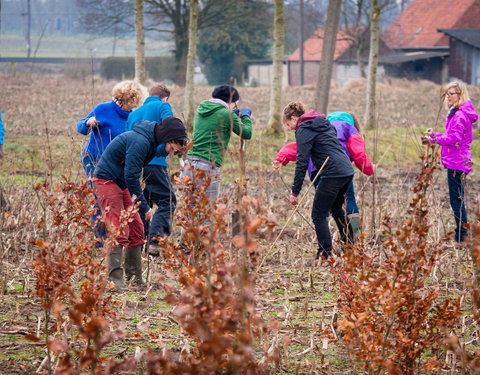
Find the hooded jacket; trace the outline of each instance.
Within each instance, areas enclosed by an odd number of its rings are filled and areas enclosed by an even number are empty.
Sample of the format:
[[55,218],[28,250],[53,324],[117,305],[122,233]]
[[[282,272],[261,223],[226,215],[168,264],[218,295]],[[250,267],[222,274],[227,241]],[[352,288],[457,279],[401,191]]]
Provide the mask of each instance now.
[[470,146],[473,140],[473,135],[472,124],[478,120],[478,116],[472,104],[471,99],[457,108],[449,111],[446,118],[446,133],[439,133],[433,132],[430,141],[442,146],[441,153],[442,164],[448,169],[464,171],[467,175],[472,169],[472,165],[471,150]]
[[[135,123],[139,121],[144,120],[160,123],[165,118],[173,115],[171,105],[167,102],[163,102],[159,97],[155,96],[149,96],[145,101],[143,105],[136,109],[128,115],[128,120],[126,124],[126,131],[129,131],[133,129]],[[159,157],[155,156],[149,164],[150,165],[157,165],[165,167],[168,167],[165,157]]]
[[[89,155],[92,161],[98,161],[109,143],[117,136],[125,131],[125,125],[130,112],[125,111],[112,100],[111,102],[102,103],[97,105],[86,117],[77,122],[77,131],[84,135],[89,135],[87,142],[81,154],[81,160],[87,155]],[[86,126],[87,120],[94,116],[99,123],[96,127]]]
[[[167,129],[163,129],[159,138],[155,139],[155,126],[162,126],[151,121],[141,121],[136,123],[134,129],[118,136],[108,145],[96,167],[94,173],[94,177],[107,180],[112,180],[122,189],[128,188],[131,195],[135,195],[137,200],[141,202],[139,209],[141,213],[147,212],[150,208],[145,198],[140,183],[142,168],[152,160],[154,156],[167,156],[168,154],[165,150],[165,143],[172,140]],[[183,137],[186,137],[186,130],[183,130]]]
[[297,195],[300,193],[310,157],[317,170],[319,170],[327,158],[329,158],[319,178],[335,178],[352,176],[354,173],[350,160],[342,146],[338,140],[335,128],[331,125],[329,121],[322,117],[321,114],[315,111],[310,111],[301,116],[298,120],[295,134],[297,146],[297,161],[294,180],[292,188],[292,194]]
[[356,167],[366,175],[371,176],[374,172],[374,168],[372,163],[366,153],[366,146],[363,138],[354,124],[355,124],[353,117],[351,114],[344,112],[332,112],[326,117],[336,129],[337,133],[337,137],[344,148],[351,161],[355,163]]
[[194,121],[193,138],[193,147],[187,154],[189,158],[196,158],[204,160],[221,167],[223,160],[223,156],[228,147],[229,142],[232,131],[244,139],[251,139],[252,135],[252,123],[249,116],[244,116],[240,119],[233,111],[226,108],[226,104],[222,101],[218,99],[212,99],[201,102],[197,110]]
[[[335,112],[328,115],[327,118],[336,130],[338,140],[339,140],[348,156],[363,173],[369,176],[373,174],[373,165],[365,151],[365,143],[362,137],[358,131],[354,126],[354,121],[352,116],[344,112]],[[296,162],[297,145],[294,141],[283,146],[277,154],[275,160],[279,162],[284,166],[291,162]],[[308,169],[307,168],[311,180],[313,180],[317,170],[310,159]]]

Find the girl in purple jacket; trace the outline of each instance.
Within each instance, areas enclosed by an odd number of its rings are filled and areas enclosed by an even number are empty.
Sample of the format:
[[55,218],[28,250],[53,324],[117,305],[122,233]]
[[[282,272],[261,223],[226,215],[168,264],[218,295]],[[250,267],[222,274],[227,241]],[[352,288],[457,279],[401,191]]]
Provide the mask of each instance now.
[[446,118],[445,133],[437,133],[431,128],[427,129],[425,133],[430,142],[441,146],[441,160],[448,173],[448,182],[450,203],[454,214],[456,224],[455,233],[455,241],[462,242],[465,240],[468,234],[464,224],[467,224],[467,212],[464,200],[464,194],[466,175],[472,170],[471,145],[473,138],[472,124],[476,122],[478,117],[471,102],[465,83],[455,81],[448,84],[444,89],[445,105],[448,110]]

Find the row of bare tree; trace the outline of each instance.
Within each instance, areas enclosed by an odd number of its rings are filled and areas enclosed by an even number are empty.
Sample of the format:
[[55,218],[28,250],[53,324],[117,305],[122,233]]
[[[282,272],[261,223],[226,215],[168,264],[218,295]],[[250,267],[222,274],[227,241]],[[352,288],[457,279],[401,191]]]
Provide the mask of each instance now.
[[[270,112],[268,126],[268,131],[272,133],[283,133],[281,117],[283,62],[285,46],[284,23],[284,0],[274,0],[275,11],[273,25],[273,73],[271,85]],[[321,112],[326,113],[328,108],[329,93],[340,14],[342,0],[330,0],[328,4],[327,17],[317,84],[313,106]],[[370,50],[368,70],[368,81],[367,102],[365,114],[366,128],[375,128],[375,123],[376,102],[375,98],[379,43],[380,39],[380,23],[381,7],[378,0],[370,0]],[[199,10],[199,0],[190,0],[188,10],[188,45],[185,74],[185,81],[184,114],[187,125],[190,129],[193,125],[193,111],[194,69],[197,56],[196,52]],[[143,84],[145,80],[145,47],[144,0],[135,0],[135,24],[136,42],[135,65],[135,78]]]

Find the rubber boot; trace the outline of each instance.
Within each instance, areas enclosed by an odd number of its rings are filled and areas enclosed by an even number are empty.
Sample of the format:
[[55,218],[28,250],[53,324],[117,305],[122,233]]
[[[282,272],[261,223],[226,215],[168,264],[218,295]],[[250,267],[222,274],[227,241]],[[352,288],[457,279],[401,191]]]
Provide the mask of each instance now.
[[138,285],[146,285],[142,278],[142,262],[141,255],[142,245],[132,247],[125,247],[125,269],[128,282],[133,279],[133,282]]
[[348,221],[350,225],[350,229],[352,230],[352,234],[355,242],[360,236],[362,232],[361,224],[360,221],[360,217],[358,213],[354,213],[356,214],[349,214],[348,217]]
[[123,291],[125,288],[125,283],[123,275],[122,260],[122,247],[113,247],[110,251],[108,257],[108,272],[109,280],[114,282],[115,286],[114,291]]

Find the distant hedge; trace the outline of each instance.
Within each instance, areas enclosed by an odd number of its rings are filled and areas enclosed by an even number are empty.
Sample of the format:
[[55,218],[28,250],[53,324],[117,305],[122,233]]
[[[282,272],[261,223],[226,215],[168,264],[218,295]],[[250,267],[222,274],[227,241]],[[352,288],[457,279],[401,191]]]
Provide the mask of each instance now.
[[[109,57],[102,60],[101,67],[101,76],[107,79],[116,79],[120,80],[125,79],[134,78],[134,57]],[[175,58],[172,56],[162,56],[158,57],[146,57],[146,73],[147,77],[157,81],[175,81]]]

